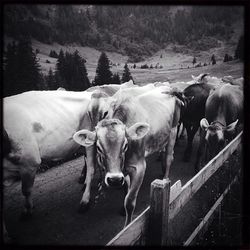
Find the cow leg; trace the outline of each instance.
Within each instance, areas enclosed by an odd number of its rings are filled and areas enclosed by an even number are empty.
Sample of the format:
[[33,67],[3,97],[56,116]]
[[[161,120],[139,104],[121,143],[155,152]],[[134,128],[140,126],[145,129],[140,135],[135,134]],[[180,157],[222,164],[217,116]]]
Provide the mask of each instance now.
[[33,210],[32,191],[33,186],[35,178],[36,170],[35,168],[33,171],[26,171],[21,172],[22,191],[22,193],[25,198],[24,204],[24,208],[23,212],[21,216],[21,219],[28,219],[31,217]]
[[177,128],[177,132],[176,141],[175,145],[178,145],[179,144],[179,140],[183,138],[184,136],[185,129],[184,124],[183,122],[182,122],[178,124]]
[[188,125],[187,128],[187,137],[188,139],[187,146],[185,151],[183,160],[186,162],[188,162],[190,159],[192,152],[192,145],[194,136],[196,133],[199,127],[199,122],[198,124],[194,124],[192,127]]
[[177,126],[177,132],[176,141],[175,145],[177,145],[180,137],[179,138],[179,133],[181,125],[180,121],[179,124]]
[[80,177],[79,178],[78,182],[80,183],[78,184],[84,184],[86,179],[87,169],[86,163],[86,159],[84,156],[84,162]]
[[87,171],[84,185],[85,187],[80,203],[79,212],[81,213],[86,211],[89,207],[90,200],[91,184],[94,176],[95,168],[95,162],[94,147],[88,147],[90,148],[86,148],[86,152],[87,156],[86,162],[87,166],[86,167],[86,171]]
[[5,225],[4,218],[2,222],[3,234],[3,241],[5,244],[9,244],[13,242],[12,241],[11,238],[10,238]]
[[171,164],[172,164],[174,157],[174,149],[177,133],[177,127],[173,127],[175,128],[172,128],[169,136],[169,141],[166,147],[165,160],[165,171],[164,178],[167,178],[169,174]]
[[130,179],[130,184],[127,195],[126,196],[124,201],[124,205],[126,214],[126,218],[124,226],[125,228],[132,220],[132,216],[136,205],[136,201],[137,197],[141,184],[142,184],[146,168],[146,163],[145,159],[143,159],[138,162],[136,166],[128,166]]
[[204,150],[206,151],[205,134],[206,132],[202,130],[200,130],[200,139],[199,146],[197,152],[196,160],[195,164],[194,168],[195,166],[195,173],[198,173],[200,168],[201,162],[204,154]]

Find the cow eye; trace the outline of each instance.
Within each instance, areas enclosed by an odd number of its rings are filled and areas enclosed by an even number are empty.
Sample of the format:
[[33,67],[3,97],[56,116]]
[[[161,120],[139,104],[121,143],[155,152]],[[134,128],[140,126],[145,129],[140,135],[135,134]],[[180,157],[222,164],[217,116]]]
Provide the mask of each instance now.
[[108,112],[107,110],[106,112],[104,112],[102,119],[103,119],[107,116]]

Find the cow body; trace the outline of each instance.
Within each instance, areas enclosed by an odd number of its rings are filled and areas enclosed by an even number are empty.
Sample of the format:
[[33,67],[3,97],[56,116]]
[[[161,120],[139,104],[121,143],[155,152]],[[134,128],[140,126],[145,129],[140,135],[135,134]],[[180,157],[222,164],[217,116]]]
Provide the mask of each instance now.
[[184,89],[183,93],[184,97],[189,98],[189,100],[186,104],[182,110],[181,119],[183,123],[183,127],[186,128],[188,141],[187,142],[187,146],[184,153],[184,161],[189,161],[190,158],[192,153],[192,145],[193,139],[198,129],[200,124],[200,120],[204,117],[205,111],[205,104],[210,92],[214,87],[212,85],[205,83],[199,83],[191,85]]
[[163,88],[159,87],[136,96],[122,95],[121,99],[118,99],[111,104],[106,118],[98,123],[94,131],[85,130],[79,131],[74,135],[74,139],[80,144],[86,146],[96,143],[98,164],[106,170],[105,183],[109,186],[121,186],[124,182],[124,175],[128,186],[128,191],[124,201],[124,205],[126,213],[126,218],[125,225],[130,223],[135,206],[138,193],[144,177],[146,166],[145,157],[157,151],[165,150],[165,166],[166,164],[165,179],[168,175],[170,166],[173,160],[173,149],[177,130],[177,126],[180,114],[180,105],[175,97],[162,93],[165,89],[170,90],[163,85]]
[[16,180],[21,179],[22,185],[22,192],[25,197],[24,211],[23,215],[30,216],[32,212],[33,206],[31,194],[36,172],[39,166],[42,161],[56,161],[69,158],[80,146],[72,138],[73,134],[78,130],[84,127],[84,117],[87,111],[88,105],[91,99],[91,92],[45,91],[30,91],[17,95],[4,98],[3,103],[3,122],[5,138],[4,149],[7,145],[6,153],[3,160],[3,182],[5,186],[9,186]]
[[222,148],[225,144],[226,139],[231,139],[235,133],[236,125],[238,125],[242,122],[243,118],[243,92],[241,87],[236,85],[226,84],[213,91],[206,101],[206,105],[205,118],[201,120],[201,135],[199,148],[197,153],[197,157],[195,167],[196,171],[198,171],[201,162],[201,157],[205,154],[209,159],[217,154]]

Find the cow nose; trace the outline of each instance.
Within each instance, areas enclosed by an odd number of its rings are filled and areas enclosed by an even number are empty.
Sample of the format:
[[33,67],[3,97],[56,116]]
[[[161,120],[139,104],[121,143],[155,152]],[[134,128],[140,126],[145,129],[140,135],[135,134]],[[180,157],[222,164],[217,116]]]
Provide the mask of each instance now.
[[105,179],[105,182],[107,186],[114,187],[121,187],[124,183],[124,178],[123,174],[113,175],[108,175],[108,173]]

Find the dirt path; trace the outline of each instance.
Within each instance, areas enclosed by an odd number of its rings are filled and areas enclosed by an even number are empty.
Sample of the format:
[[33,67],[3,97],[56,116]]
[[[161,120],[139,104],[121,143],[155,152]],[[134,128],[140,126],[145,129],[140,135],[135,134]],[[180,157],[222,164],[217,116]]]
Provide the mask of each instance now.
[[[77,182],[81,171],[81,158],[63,164],[38,175],[35,182],[34,191],[34,202],[35,208],[32,220],[23,222],[19,220],[23,202],[23,198],[20,189],[20,183],[10,190],[6,190],[4,199],[5,209],[5,219],[7,228],[11,236],[21,245],[104,245],[122,229],[125,218],[119,214],[123,201],[123,190],[106,190],[103,197],[102,195],[96,204],[92,204],[91,209],[84,214],[79,214],[77,211],[82,192],[81,190],[82,186]],[[149,197],[150,183],[161,175],[161,170],[160,163],[156,161],[158,155],[154,155],[147,160],[148,165],[144,181],[140,191],[134,216],[136,216],[145,209],[149,201]],[[175,158],[174,163],[170,172],[170,179],[172,184],[179,179],[184,183],[190,179],[194,174],[194,170],[193,165],[195,156],[190,163],[185,163],[181,161],[186,141],[182,139],[176,147]],[[92,191],[94,196],[96,193],[96,184]]]

